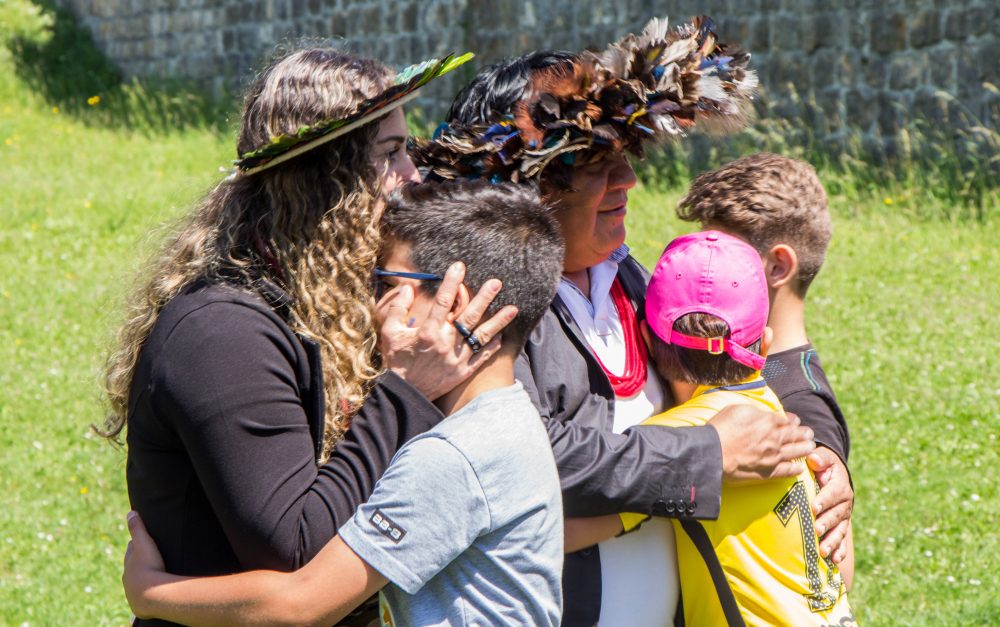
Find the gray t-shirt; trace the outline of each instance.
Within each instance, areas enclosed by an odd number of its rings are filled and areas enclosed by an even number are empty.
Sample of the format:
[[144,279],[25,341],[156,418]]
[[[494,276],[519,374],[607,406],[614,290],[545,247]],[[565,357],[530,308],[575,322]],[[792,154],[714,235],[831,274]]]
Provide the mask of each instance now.
[[366,504],[338,531],[341,538],[362,559],[390,580],[379,596],[382,625],[558,625],[560,621],[563,542],[561,490],[550,444],[539,415],[519,381],[512,386],[486,392],[426,433],[409,441],[399,450]]

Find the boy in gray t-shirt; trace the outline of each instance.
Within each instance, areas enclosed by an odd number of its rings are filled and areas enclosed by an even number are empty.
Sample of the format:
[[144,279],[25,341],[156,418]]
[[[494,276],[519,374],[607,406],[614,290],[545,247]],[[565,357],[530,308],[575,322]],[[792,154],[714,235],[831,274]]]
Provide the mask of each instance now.
[[[558,226],[534,193],[520,186],[465,182],[409,188],[389,201],[385,214],[386,247],[376,274],[380,287],[389,289],[376,306],[386,319],[407,319],[411,327],[436,316],[451,320],[475,352],[490,340],[467,330],[456,315],[492,277],[504,284],[482,319],[512,304],[518,315],[502,331],[502,346],[467,380],[434,402],[448,418],[400,448],[368,501],[309,564],[294,573],[259,571],[213,578],[190,578],[165,574],[152,543],[137,517],[129,521],[134,545],[127,555],[123,583],[136,616],[163,618],[184,623],[293,621],[297,623],[335,623],[380,588],[379,614],[383,625],[484,625],[507,624],[559,625],[561,614],[561,579],[563,554],[561,490],[548,436],[536,409],[513,373],[514,361],[529,333],[548,307],[561,275],[563,245]],[[456,259],[467,265],[463,284],[459,286],[455,310],[447,312],[435,303],[434,291]]]
[[561,497],[551,448],[539,415],[519,382],[483,393],[425,434],[414,438],[400,449],[369,500],[339,532],[339,536],[358,556],[393,583],[381,590],[379,614],[385,625],[500,624],[539,625],[558,624],[560,615],[560,579],[562,563]]

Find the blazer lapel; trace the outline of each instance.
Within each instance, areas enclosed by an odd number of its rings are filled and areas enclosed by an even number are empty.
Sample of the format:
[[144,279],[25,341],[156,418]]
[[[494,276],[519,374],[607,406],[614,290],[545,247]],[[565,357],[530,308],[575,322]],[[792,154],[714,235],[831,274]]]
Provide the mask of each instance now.
[[595,361],[597,360],[596,354],[586,340],[581,329],[573,317],[568,307],[557,293],[552,301],[551,308],[556,314],[560,322],[566,331],[568,336],[579,346],[584,348]]

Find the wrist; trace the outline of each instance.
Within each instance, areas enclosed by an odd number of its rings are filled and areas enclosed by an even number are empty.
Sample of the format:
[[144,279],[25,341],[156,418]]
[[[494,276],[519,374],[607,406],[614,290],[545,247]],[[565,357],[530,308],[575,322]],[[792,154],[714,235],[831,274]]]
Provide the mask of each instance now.
[[170,584],[176,578],[165,572],[156,570],[147,570],[138,577],[139,587],[134,598],[130,597],[130,604],[135,615],[140,618],[164,617],[163,608],[170,606],[169,592]]
[[153,603],[150,597],[150,592],[155,584],[151,582],[147,573],[144,573],[133,577],[134,585],[131,591],[126,587],[126,594],[131,611],[137,618],[144,619],[153,618]]
[[727,441],[722,430],[719,429],[716,425],[709,421],[706,426],[712,427],[715,433],[718,438],[720,454],[722,477],[731,477],[737,470],[733,455],[727,451]]

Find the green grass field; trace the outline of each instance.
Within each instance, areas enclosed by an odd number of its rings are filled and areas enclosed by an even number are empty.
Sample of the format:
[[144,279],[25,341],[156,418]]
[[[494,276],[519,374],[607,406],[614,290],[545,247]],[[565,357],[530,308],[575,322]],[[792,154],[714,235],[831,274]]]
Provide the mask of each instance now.
[[[145,258],[163,236],[162,225],[178,217],[200,193],[222,176],[217,169],[232,158],[232,136],[195,125],[174,132],[120,121],[130,105],[120,91],[90,105],[85,99],[102,93],[68,92],[56,98],[16,72],[16,57],[0,47],[0,401],[0,624],[124,624],[130,616],[119,583],[121,560],[127,539],[123,452],[89,434],[88,425],[102,419],[97,384],[102,357],[119,316],[118,302]],[[809,329],[852,426],[852,468],[857,494],[855,521],[857,567],[852,602],[862,623],[872,625],[974,625],[1000,622],[1000,597],[996,596],[1000,546],[997,476],[1000,422],[996,319],[1000,305],[1000,232],[993,214],[979,221],[936,218],[955,214],[947,207],[922,206],[917,212],[906,201],[927,191],[899,185],[832,195],[836,234],[825,267],[810,293]],[[649,265],[670,238],[691,228],[672,217],[679,189],[639,188],[632,194],[629,240],[640,259]],[[845,189],[842,175],[827,175],[830,189]],[[1000,197],[995,189],[986,200],[995,209]]]

